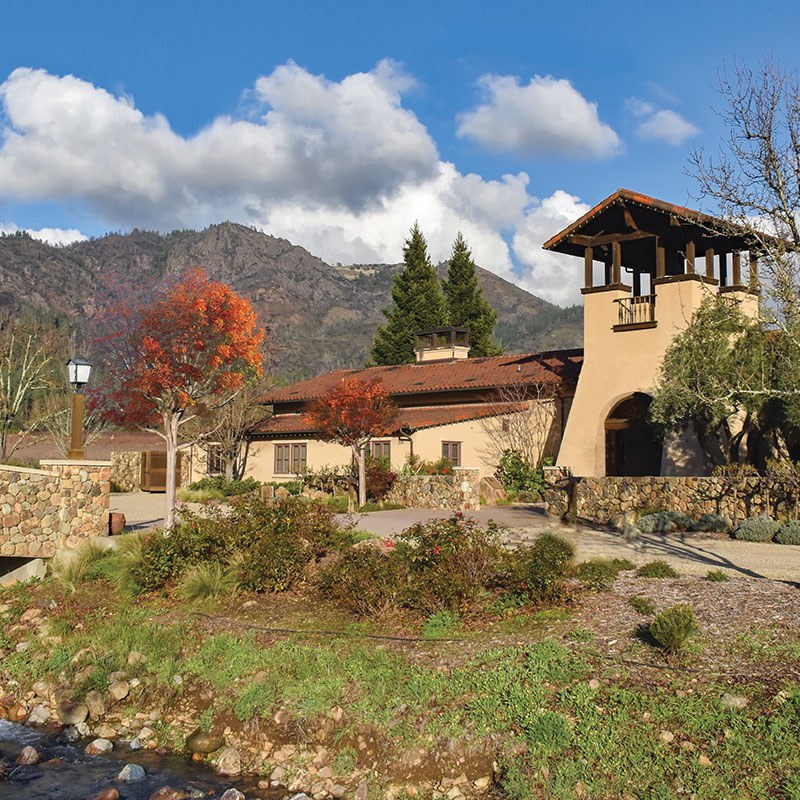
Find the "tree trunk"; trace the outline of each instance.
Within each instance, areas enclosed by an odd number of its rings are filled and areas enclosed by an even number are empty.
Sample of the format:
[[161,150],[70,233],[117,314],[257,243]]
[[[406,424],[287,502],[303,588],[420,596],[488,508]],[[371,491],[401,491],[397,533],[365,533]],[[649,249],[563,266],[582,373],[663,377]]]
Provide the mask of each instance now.
[[234,466],[235,466],[233,457],[228,456],[225,461],[225,477],[228,482],[234,480]]
[[362,444],[357,447],[358,477],[358,490],[359,506],[363,506],[367,502],[366,491],[366,444]]
[[176,496],[176,472],[178,449],[178,431],[179,421],[177,417],[165,415],[164,422],[166,445],[166,479],[164,529],[170,529],[174,523]]

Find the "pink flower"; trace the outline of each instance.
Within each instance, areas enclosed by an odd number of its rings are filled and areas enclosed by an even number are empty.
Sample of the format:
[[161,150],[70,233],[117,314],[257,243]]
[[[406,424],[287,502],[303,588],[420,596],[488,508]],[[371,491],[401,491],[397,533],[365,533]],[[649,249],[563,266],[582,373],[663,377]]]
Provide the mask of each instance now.
[[396,542],[388,538],[384,538],[383,541],[384,546],[388,547],[388,548],[396,546]]

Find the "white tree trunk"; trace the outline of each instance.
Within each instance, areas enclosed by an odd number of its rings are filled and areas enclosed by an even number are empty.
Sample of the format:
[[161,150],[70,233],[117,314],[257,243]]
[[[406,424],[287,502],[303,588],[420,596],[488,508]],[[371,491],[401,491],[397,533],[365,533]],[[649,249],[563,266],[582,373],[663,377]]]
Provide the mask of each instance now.
[[164,525],[165,529],[171,528],[174,523],[176,496],[176,473],[178,450],[178,436],[179,418],[165,415],[164,423],[166,446],[166,481]]
[[358,488],[359,506],[363,506],[367,502],[366,489],[366,444],[361,444],[357,450],[358,472]]

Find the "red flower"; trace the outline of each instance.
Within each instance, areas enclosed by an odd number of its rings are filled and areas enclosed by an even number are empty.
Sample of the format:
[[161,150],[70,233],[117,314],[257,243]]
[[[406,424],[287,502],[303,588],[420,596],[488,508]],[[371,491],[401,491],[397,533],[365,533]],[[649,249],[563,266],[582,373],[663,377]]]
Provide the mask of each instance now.
[[396,542],[388,538],[384,538],[383,541],[384,546],[388,547],[388,548],[396,546]]

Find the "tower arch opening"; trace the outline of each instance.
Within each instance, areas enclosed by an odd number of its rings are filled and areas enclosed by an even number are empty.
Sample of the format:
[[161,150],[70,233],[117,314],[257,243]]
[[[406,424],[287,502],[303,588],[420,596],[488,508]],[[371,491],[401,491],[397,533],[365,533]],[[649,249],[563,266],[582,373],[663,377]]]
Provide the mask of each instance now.
[[636,392],[617,403],[612,409],[605,420],[606,458],[606,476],[657,476],[661,474],[663,444],[656,428],[649,420],[649,409],[653,398],[644,393]]

